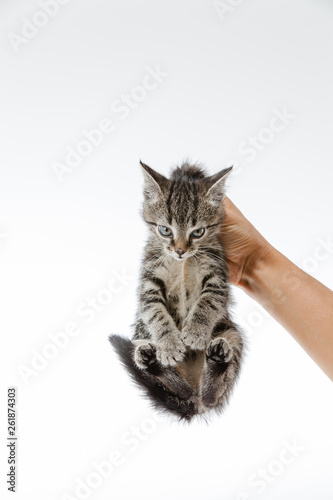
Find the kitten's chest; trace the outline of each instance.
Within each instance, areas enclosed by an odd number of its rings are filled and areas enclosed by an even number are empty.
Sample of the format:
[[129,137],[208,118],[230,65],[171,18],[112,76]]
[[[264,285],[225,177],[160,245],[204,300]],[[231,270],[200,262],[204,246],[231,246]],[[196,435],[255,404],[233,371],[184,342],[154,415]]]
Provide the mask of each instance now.
[[161,270],[161,278],[165,283],[168,308],[182,320],[186,317],[188,311],[193,303],[197,300],[200,295],[202,279],[200,269],[195,262],[191,262],[190,259],[183,263],[170,259]]

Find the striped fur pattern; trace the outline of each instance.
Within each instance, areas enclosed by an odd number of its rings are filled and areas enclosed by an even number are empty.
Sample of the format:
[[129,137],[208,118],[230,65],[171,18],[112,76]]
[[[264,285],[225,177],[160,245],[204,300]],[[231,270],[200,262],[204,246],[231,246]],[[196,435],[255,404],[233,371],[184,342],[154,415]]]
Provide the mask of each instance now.
[[133,379],[158,409],[165,410],[189,422],[194,416],[206,414],[213,410],[220,413],[227,403],[239,374],[245,343],[243,335],[230,316],[230,288],[224,251],[220,238],[223,209],[222,202],[225,192],[225,181],[230,169],[226,169],[209,177],[200,166],[186,163],[174,169],[168,179],[141,162],[144,178],[144,200],[142,214],[149,230],[149,236],[142,261],[135,331],[131,341],[116,335],[110,337],[111,342]]

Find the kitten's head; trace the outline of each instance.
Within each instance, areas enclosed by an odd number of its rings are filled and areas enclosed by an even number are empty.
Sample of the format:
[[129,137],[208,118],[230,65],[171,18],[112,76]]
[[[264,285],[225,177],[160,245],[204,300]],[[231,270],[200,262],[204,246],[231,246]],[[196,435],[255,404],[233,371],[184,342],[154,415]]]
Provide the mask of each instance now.
[[206,250],[213,247],[220,230],[223,214],[222,200],[225,194],[225,180],[232,167],[225,169],[214,175],[208,177],[200,166],[190,165],[186,163],[172,171],[169,179],[158,173],[140,161],[144,176],[144,192],[143,217],[156,238],[155,243],[178,261],[183,261],[199,252],[205,253]]

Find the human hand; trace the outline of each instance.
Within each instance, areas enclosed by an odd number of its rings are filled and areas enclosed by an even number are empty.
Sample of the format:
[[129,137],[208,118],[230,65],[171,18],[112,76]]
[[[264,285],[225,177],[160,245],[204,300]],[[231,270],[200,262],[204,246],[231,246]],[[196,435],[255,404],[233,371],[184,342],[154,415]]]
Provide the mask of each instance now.
[[333,380],[333,335],[332,331],[333,317],[333,292],[309,275],[304,272],[266,241],[261,235],[229,199],[225,198],[223,202],[225,213],[225,219],[221,227],[221,240],[224,247],[231,281],[235,285],[241,286],[250,296],[264,307],[282,326],[287,329],[329,377]]
[[241,287],[248,288],[249,284],[248,282],[255,267],[259,265],[272,252],[273,248],[244,216],[229,198],[225,197],[223,203],[225,216],[224,221],[221,227],[221,240],[225,250],[230,279],[233,284]]

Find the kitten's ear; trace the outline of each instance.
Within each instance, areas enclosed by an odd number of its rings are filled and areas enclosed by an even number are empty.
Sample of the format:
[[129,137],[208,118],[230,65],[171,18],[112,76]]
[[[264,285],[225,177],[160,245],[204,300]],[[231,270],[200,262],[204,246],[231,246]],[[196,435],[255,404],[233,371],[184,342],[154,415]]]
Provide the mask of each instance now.
[[162,175],[155,171],[140,160],[140,164],[144,175],[144,195],[146,199],[152,202],[156,200],[162,193],[162,187],[167,183],[167,179]]
[[225,193],[225,185],[226,179],[230,172],[232,171],[233,167],[231,166],[211,176],[207,179],[210,186],[207,192],[206,196],[209,197],[210,201],[213,205],[220,205],[224,197]]

